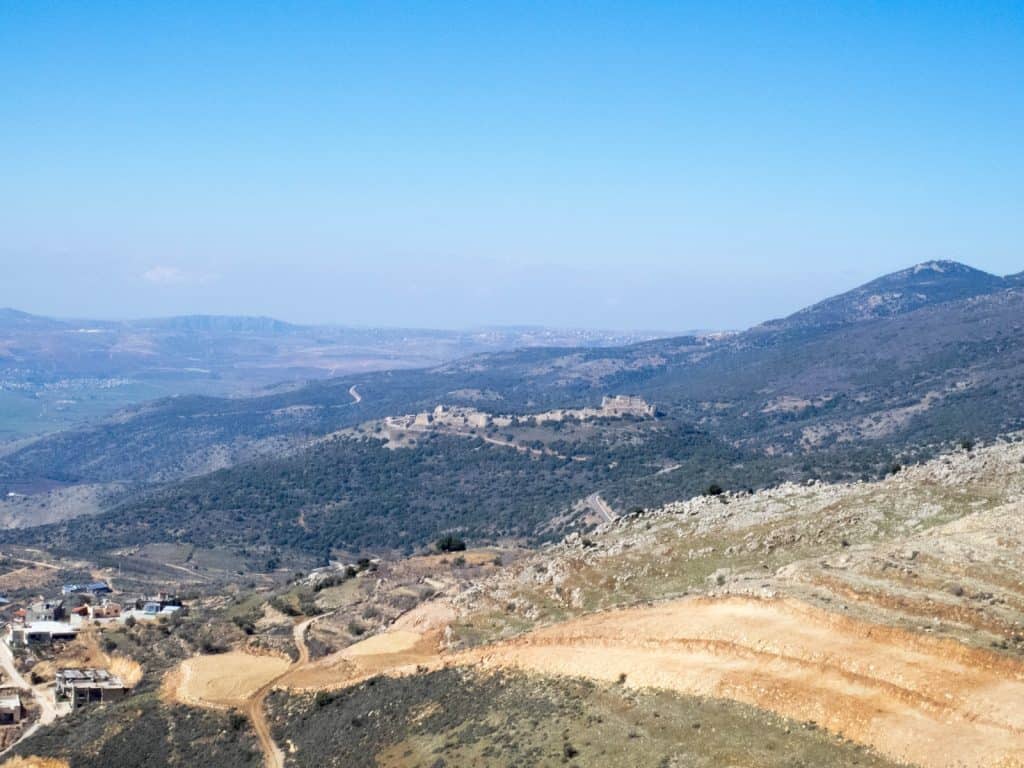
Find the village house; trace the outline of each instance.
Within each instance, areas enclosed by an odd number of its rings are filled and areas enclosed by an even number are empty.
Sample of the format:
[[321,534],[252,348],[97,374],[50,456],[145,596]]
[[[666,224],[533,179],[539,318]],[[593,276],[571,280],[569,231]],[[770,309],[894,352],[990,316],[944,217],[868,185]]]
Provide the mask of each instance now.
[[132,612],[137,616],[141,615],[144,618],[155,618],[159,616],[169,616],[182,610],[182,607],[177,605],[162,605],[157,602],[148,602],[144,604],[142,609]]
[[94,620],[103,619],[110,619],[119,617],[122,612],[122,606],[118,603],[108,600],[104,600],[97,604],[88,604],[87,609],[89,618]]
[[93,621],[110,620],[118,618],[122,615],[122,606],[118,603],[108,600],[104,600],[97,604],[85,603],[71,610],[71,622],[73,625],[85,621]]
[[21,698],[19,689],[11,687],[0,688],[0,726],[20,724],[25,715],[25,710]]
[[55,681],[55,699],[60,700],[69,700],[73,709],[92,703],[107,703],[122,700],[127,694],[128,688],[121,679],[104,669],[92,668],[66,668],[57,670]]
[[24,619],[25,623],[40,622],[52,622],[59,621],[65,617],[64,602],[61,600],[40,600],[29,605],[26,609]]
[[112,593],[111,587],[105,582],[99,580],[94,582],[79,584],[65,584],[62,588],[62,594],[66,596],[74,594],[87,594],[95,597],[101,595]]
[[182,606],[182,601],[175,595],[163,592],[149,596],[142,596],[136,599],[132,607],[136,610],[140,610],[150,613],[158,613],[169,607],[180,610]]
[[176,596],[168,593],[160,592],[155,595],[147,596],[142,596],[132,602],[128,602],[121,613],[121,620],[123,621],[129,618],[136,620],[155,620],[161,617],[169,617],[176,613],[184,611],[182,601]]
[[8,644],[12,647],[24,647],[34,645],[47,645],[57,641],[73,640],[79,631],[76,627],[61,621],[35,621],[22,624],[12,624],[8,626]]

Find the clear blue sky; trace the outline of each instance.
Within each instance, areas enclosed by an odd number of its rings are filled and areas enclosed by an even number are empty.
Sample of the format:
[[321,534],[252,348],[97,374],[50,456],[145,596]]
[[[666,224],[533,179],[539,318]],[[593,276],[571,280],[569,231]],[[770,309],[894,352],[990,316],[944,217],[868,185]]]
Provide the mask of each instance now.
[[296,321],[457,327],[497,323],[673,329],[746,326],[917,261],[951,257],[1000,274],[1024,269],[1024,5],[1019,2],[677,2],[567,3],[57,2],[0,3],[0,303],[40,313],[113,317],[194,312],[269,314]]

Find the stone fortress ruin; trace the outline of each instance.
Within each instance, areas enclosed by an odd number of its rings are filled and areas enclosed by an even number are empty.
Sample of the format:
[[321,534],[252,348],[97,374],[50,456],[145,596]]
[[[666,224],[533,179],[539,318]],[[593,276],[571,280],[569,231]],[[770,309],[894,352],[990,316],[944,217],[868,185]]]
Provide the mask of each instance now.
[[384,418],[385,425],[391,427],[421,429],[433,427],[444,427],[456,429],[474,429],[501,428],[519,425],[553,423],[571,420],[583,421],[602,418],[652,418],[655,414],[655,408],[641,397],[626,395],[605,395],[600,406],[575,409],[556,409],[527,415],[504,415],[487,413],[471,407],[438,405],[430,412]]

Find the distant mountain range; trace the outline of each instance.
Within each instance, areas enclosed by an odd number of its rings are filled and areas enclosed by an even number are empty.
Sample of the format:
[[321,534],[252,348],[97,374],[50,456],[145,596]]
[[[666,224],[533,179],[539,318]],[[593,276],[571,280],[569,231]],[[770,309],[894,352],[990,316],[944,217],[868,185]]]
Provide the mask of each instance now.
[[0,376],[17,372],[28,378],[42,379],[48,376],[131,376],[189,372],[201,367],[219,375],[265,369],[277,375],[308,376],[368,369],[425,366],[456,357],[497,349],[539,346],[596,346],[624,344],[659,336],[652,332],[628,332],[530,327],[449,330],[296,325],[267,317],[195,315],[120,321],[85,319],[54,319],[0,307]]
[[[304,550],[414,545],[441,528],[456,527],[472,536],[533,535],[595,489],[620,509],[684,497],[713,482],[724,487],[758,487],[786,479],[875,477],[897,464],[953,445],[1024,429],[1024,287],[1019,276],[1000,278],[951,262],[929,262],[879,279],[785,318],[735,334],[683,336],[612,347],[544,347],[486,352],[425,368],[353,374],[252,398],[180,397],[146,404],[91,426],[45,437],[0,455],[0,482],[133,482],[144,496],[155,481],[162,484],[159,495],[122,502],[110,515],[69,524],[68,537],[88,536],[87,527],[115,521],[123,544],[143,541],[156,525],[162,537],[231,542]],[[659,417],[632,425],[594,423],[584,429],[531,427],[515,438],[552,447],[553,454],[536,460],[495,444],[443,437],[397,452],[381,448],[377,441],[321,438],[384,416],[429,411],[439,404],[471,406],[496,413],[531,414],[545,409],[596,405],[606,393],[642,395],[657,408]],[[304,528],[293,528],[301,512]]]
[[108,414],[126,405],[173,394],[239,395],[255,393],[268,386],[289,385],[345,373],[427,367],[459,357],[489,351],[538,346],[589,346],[614,345],[652,338],[658,334],[533,328],[485,328],[465,331],[357,328],[295,325],[271,318],[201,315],[122,321],[47,318],[12,309],[0,309],[0,440],[63,428]]

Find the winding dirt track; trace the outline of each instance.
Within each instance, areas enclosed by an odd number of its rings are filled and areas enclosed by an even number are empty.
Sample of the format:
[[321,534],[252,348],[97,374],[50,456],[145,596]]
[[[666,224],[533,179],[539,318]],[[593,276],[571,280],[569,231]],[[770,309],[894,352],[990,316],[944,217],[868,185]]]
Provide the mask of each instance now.
[[54,703],[50,700],[39,686],[33,686],[20,674],[15,665],[13,655],[6,642],[0,641],[0,668],[4,676],[5,684],[14,686],[31,695],[39,708],[39,717],[27,728],[23,731],[19,737],[0,753],[2,755],[10,751],[17,744],[27,739],[42,727],[53,722],[57,716],[57,711]]
[[265,714],[265,700],[275,681],[271,681],[258,690],[254,696],[243,708],[243,712],[249,717],[257,737],[260,747],[264,754],[264,762],[265,768],[284,768],[284,753],[273,739]]
[[323,616],[317,616],[293,625],[293,636],[298,652],[298,659],[293,663],[279,656],[259,656],[240,651],[218,655],[196,656],[186,660],[165,680],[165,690],[175,700],[188,705],[220,709],[235,708],[246,714],[251,721],[263,754],[265,768],[284,768],[284,754],[273,739],[265,714],[265,698],[291,671],[310,666],[310,656],[305,636],[310,625]]
[[687,599],[653,606],[600,613],[534,631],[503,644],[454,654],[439,653],[437,629],[419,633],[405,629],[374,637],[317,662],[296,664],[265,686],[252,702],[254,723],[262,716],[262,697],[274,684],[303,690],[341,688],[378,673],[411,674],[419,668],[475,664],[487,668],[513,668],[553,675],[570,675],[611,682],[624,678],[627,686],[664,688],[694,695],[733,699],[798,720],[815,722],[893,758],[931,768],[991,768],[1024,765],[1024,663],[956,643],[857,621],[792,600],[722,599]]
[[[244,710],[252,723],[264,755],[265,768],[284,768],[284,753],[273,739],[265,713],[265,699],[268,694],[287,672],[264,684],[245,705]],[[299,654],[294,667],[302,667],[310,664],[310,654],[305,638],[306,632],[310,625],[321,616],[317,616],[296,624],[293,629],[293,638]]]

